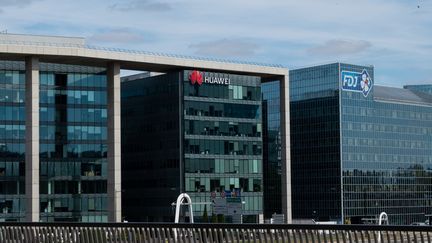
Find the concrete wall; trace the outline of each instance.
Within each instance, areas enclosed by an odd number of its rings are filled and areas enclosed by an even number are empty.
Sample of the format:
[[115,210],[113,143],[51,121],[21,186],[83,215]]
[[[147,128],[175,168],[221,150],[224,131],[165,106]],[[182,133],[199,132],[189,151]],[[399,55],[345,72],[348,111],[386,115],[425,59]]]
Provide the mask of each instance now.
[[291,161],[290,138],[290,113],[289,90],[289,77],[288,73],[280,79],[280,107],[281,117],[282,153],[281,155],[282,159],[282,212],[285,216],[287,223],[292,223],[292,213],[291,190]]
[[25,181],[26,203],[26,221],[35,222],[39,222],[39,208],[40,204],[39,195],[39,59],[35,57],[27,57],[25,61],[26,71],[26,101],[25,105],[26,115],[26,133],[25,135],[26,139],[25,143],[26,148],[25,153]]

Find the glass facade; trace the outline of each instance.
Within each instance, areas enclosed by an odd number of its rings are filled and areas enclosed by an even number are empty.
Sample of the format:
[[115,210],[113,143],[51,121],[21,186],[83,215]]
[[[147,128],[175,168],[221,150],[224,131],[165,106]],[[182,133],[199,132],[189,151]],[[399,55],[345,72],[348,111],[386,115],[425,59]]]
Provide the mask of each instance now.
[[122,91],[121,97],[122,101],[122,191],[122,213],[125,219],[131,222],[150,222],[155,221],[174,222],[174,217],[171,205],[181,192],[180,157],[180,121],[179,72],[170,74],[123,82],[121,87]]
[[[409,96],[416,94],[406,90],[375,86],[367,98],[360,93],[346,92],[341,93],[342,111],[341,117],[343,185],[344,211],[345,218],[352,220],[367,216],[371,217],[383,212],[388,213],[390,224],[410,224],[414,222],[424,222],[427,215],[432,214],[432,174],[430,170],[432,166],[432,96],[429,95],[429,105],[418,105],[410,100]],[[399,101],[394,101],[390,96],[397,93]],[[355,70],[361,72],[360,67]]]
[[[204,82],[200,85],[191,83],[189,76],[192,71],[187,70],[141,79],[122,82],[122,159],[124,194],[123,209],[126,219],[130,221],[164,221],[169,222],[174,220],[174,212],[171,205],[182,191],[188,193],[192,197],[195,219],[201,221],[205,210],[211,215],[211,193],[240,192],[243,203],[243,222],[255,222],[258,214],[262,214],[263,206],[262,156],[262,122],[260,78],[256,77],[217,73],[202,72],[203,76],[230,78],[230,84],[214,84]],[[226,222],[231,221],[230,217],[226,217]]]
[[[39,128],[40,154],[40,221],[66,221],[99,222],[107,221],[107,170],[106,166],[107,148],[107,104],[106,75],[104,69],[76,66],[40,63],[40,124]],[[0,215],[0,220],[7,221],[24,221],[26,208],[25,191],[25,77],[24,62],[6,61],[0,61]]]
[[[297,81],[303,89],[312,82],[314,76],[301,80],[300,77],[310,71],[323,72],[323,79],[332,80],[336,99],[332,102],[323,102],[330,96],[293,101],[291,105],[291,131],[297,133],[297,129],[306,132],[301,123],[308,123],[311,128],[315,128],[316,149],[322,149],[322,157],[316,159],[317,163],[308,170],[303,170],[298,167],[309,166],[306,152],[314,149],[307,141],[309,136],[292,136],[293,166],[293,185],[293,212],[295,217],[329,219],[351,223],[361,223],[366,220],[374,220],[382,211],[388,214],[390,224],[409,224],[415,222],[423,222],[431,213],[431,199],[432,175],[429,170],[432,166],[432,98],[425,87],[421,87],[422,94],[415,90],[374,86],[366,97],[362,93],[339,89],[341,71],[362,72],[365,68],[373,79],[373,68],[344,64],[329,65],[291,71],[293,85]],[[299,198],[306,197],[308,193],[295,189],[299,187],[306,189],[304,183],[317,179],[332,167],[327,166],[327,158],[336,161],[335,170],[325,180],[330,181],[335,180],[335,188],[321,185],[322,196],[332,197],[333,193],[340,194],[334,196],[334,204],[326,204],[317,197],[304,198],[304,200],[322,204],[323,211],[314,210],[312,215],[306,212],[296,215],[296,210],[310,210],[307,204],[300,204]],[[337,114],[331,124],[325,125],[326,117],[330,118],[332,113]],[[314,112],[300,105],[313,102]],[[307,151],[302,152],[299,148],[304,145],[310,146]],[[333,137],[326,134],[328,130],[335,131]],[[323,117],[316,120],[313,114],[319,114]],[[339,214],[330,213],[334,207]],[[304,120],[297,120],[298,116],[303,116]],[[327,68],[327,75],[322,71]],[[341,186],[337,187],[337,179]]]
[[[204,77],[221,77],[230,79],[230,85],[204,83],[200,85],[190,83],[189,76],[192,71],[184,71],[182,80],[184,93],[184,130],[184,173],[185,190],[191,197],[193,202],[202,203],[211,201],[211,192],[215,192],[217,196],[222,192],[240,191],[241,199],[244,203],[243,208],[243,222],[256,222],[258,214],[262,214],[263,209],[262,144],[262,125],[261,82],[259,77],[203,72]],[[195,215],[202,216],[204,212],[204,204],[198,204],[194,206]],[[211,216],[209,204],[207,208]],[[227,221],[231,220],[226,216]]]
[[25,100],[25,73],[23,63],[0,61],[0,221],[23,221],[25,216],[25,209],[26,205],[25,196]]
[[290,91],[291,149],[291,166],[293,219],[340,220],[341,216],[340,146],[339,121],[339,87],[338,64],[331,64],[322,66],[290,71]]
[[94,68],[48,64],[41,64],[40,81],[40,203],[41,221],[69,221],[92,222],[107,222],[107,211],[107,105],[106,74],[104,70]]
[[412,91],[422,92],[432,95],[432,84],[428,84],[430,85],[408,85],[404,86],[405,89],[414,90]]
[[281,148],[280,110],[280,81],[273,81],[271,82],[263,83],[261,87],[262,94],[263,126],[263,161],[264,195],[264,218],[271,218],[272,214],[282,214],[282,189]]

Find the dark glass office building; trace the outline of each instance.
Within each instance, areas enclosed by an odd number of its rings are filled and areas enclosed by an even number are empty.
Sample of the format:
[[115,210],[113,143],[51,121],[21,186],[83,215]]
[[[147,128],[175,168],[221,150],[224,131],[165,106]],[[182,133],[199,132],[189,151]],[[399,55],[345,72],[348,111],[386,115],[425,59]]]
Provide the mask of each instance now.
[[293,219],[312,218],[319,220],[333,220],[346,223],[359,223],[375,219],[382,211],[388,214],[390,224],[409,224],[413,222],[424,222],[427,216],[432,213],[432,97],[430,93],[430,86],[407,86],[403,88],[382,87],[374,85],[373,67],[336,63],[290,71],[292,175]]
[[282,149],[280,118],[280,81],[270,81],[262,84],[261,89],[262,93],[263,127],[263,168],[264,200],[264,216],[266,219],[271,218],[273,214],[282,214],[282,162],[281,157]]
[[[40,221],[66,221],[99,222],[107,221],[107,170],[106,166],[107,148],[107,103],[106,74],[105,69],[80,66],[41,63],[39,74],[39,134],[39,195]],[[7,221],[24,221],[26,212],[25,181],[27,177],[25,167],[26,142],[25,138],[26,128],[25,124],[26,118],[25,106],[26,102],[26,75],[24,62],[7,61],[0,61],[0,206],[0,220]]]
[[[186,70],[145,78],[132,79],[122,82],[122,166],[123,214],[127,221],[174,221],[174,213],[172,204],[180,193],[185,192],[191,196],[193,203],[195,220],[201,220],[205,210],[212,216],[212,197],[219,197],[223,194],[235,193],[243,202],[242,210],[243,222],[257,222],[258,215],[263,213],[263,168],[261,79],[259,77],[201,71]],[[226,221],[230,222],[230,216],[225,216]]]

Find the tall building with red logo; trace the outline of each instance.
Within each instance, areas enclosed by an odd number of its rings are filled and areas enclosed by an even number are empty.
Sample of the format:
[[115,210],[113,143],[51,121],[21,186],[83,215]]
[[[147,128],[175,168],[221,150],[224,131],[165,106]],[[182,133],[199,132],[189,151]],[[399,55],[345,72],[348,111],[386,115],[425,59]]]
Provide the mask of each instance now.
[[[280,81],[281,127],[283,178],[281,185],[286,196],[280,199],[287,222],[291,222],[289,95],[288,70],[281,65],[265,64],[200,57],[191,57],[136,50],[88,46],[85,39],[80,37],[45,36],[14,34],[0,34],[0,221],[54,222],[59,221],[92,222],[149,221],[173,221],[174,213],[171,206],[181,192],[192,196],[197,222],[207,210],[207,215],[219,215],[219,221],[238,222],[243,214],[243,222],[256,222],[263,209],[264,136],[262,119],[261,82]],[[124,70],[133,70],[141,74],[120,78]]]
[[185,192],[192,197],[195,220],[201,220],[205,210],[209,216],[222,213],[215,211],[213,200],[219,201],[223,196],[236,199],[225,199],[228,203],[235,201],[240,203],[241,212],[224,212],[224,222],[236,221],[237,213],[242,215],[243,222],[258,222],[258,215],[263,214],[263,155],[261,77],[209,72],[198,70],[185,70],[177,72],[122,82],[122,124],[123,134],[122,138],[123,164],[123,213],[125,218],[130,221],[173,221],[174,216],[171,205],[180,193]]

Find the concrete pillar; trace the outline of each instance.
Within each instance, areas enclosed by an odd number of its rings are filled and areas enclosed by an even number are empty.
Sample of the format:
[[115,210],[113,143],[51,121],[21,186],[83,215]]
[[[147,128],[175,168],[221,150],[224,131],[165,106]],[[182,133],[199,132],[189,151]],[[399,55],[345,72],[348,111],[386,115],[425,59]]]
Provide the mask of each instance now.
[[288,223],[292,223],[292,208],[291,185],[291,164],[290,141],[290,109],[289,86],[289,77],[288,73],[282,77],[280,81],[280,101],[281,117],[280,115],[281,123],[281,131],[282,147],[281,151],[282,167],[282,212],[285,216],[286,222]]
[[108,209],[109,213],[108,220],[110,222],[121,222],[121,123],[120,125],[121,119],[120,88],[120,63],[108,63],[107,68],[108,116],[108,186]]
[[25,60],[26,75],[25,92],[26,98],[25,102],[26,118],[25,165],[25,182],[26,204],[26,221],[33,222],[39,222],[39,210],[40,205],[39,196],[39,59],[36,57],[27,57]]

